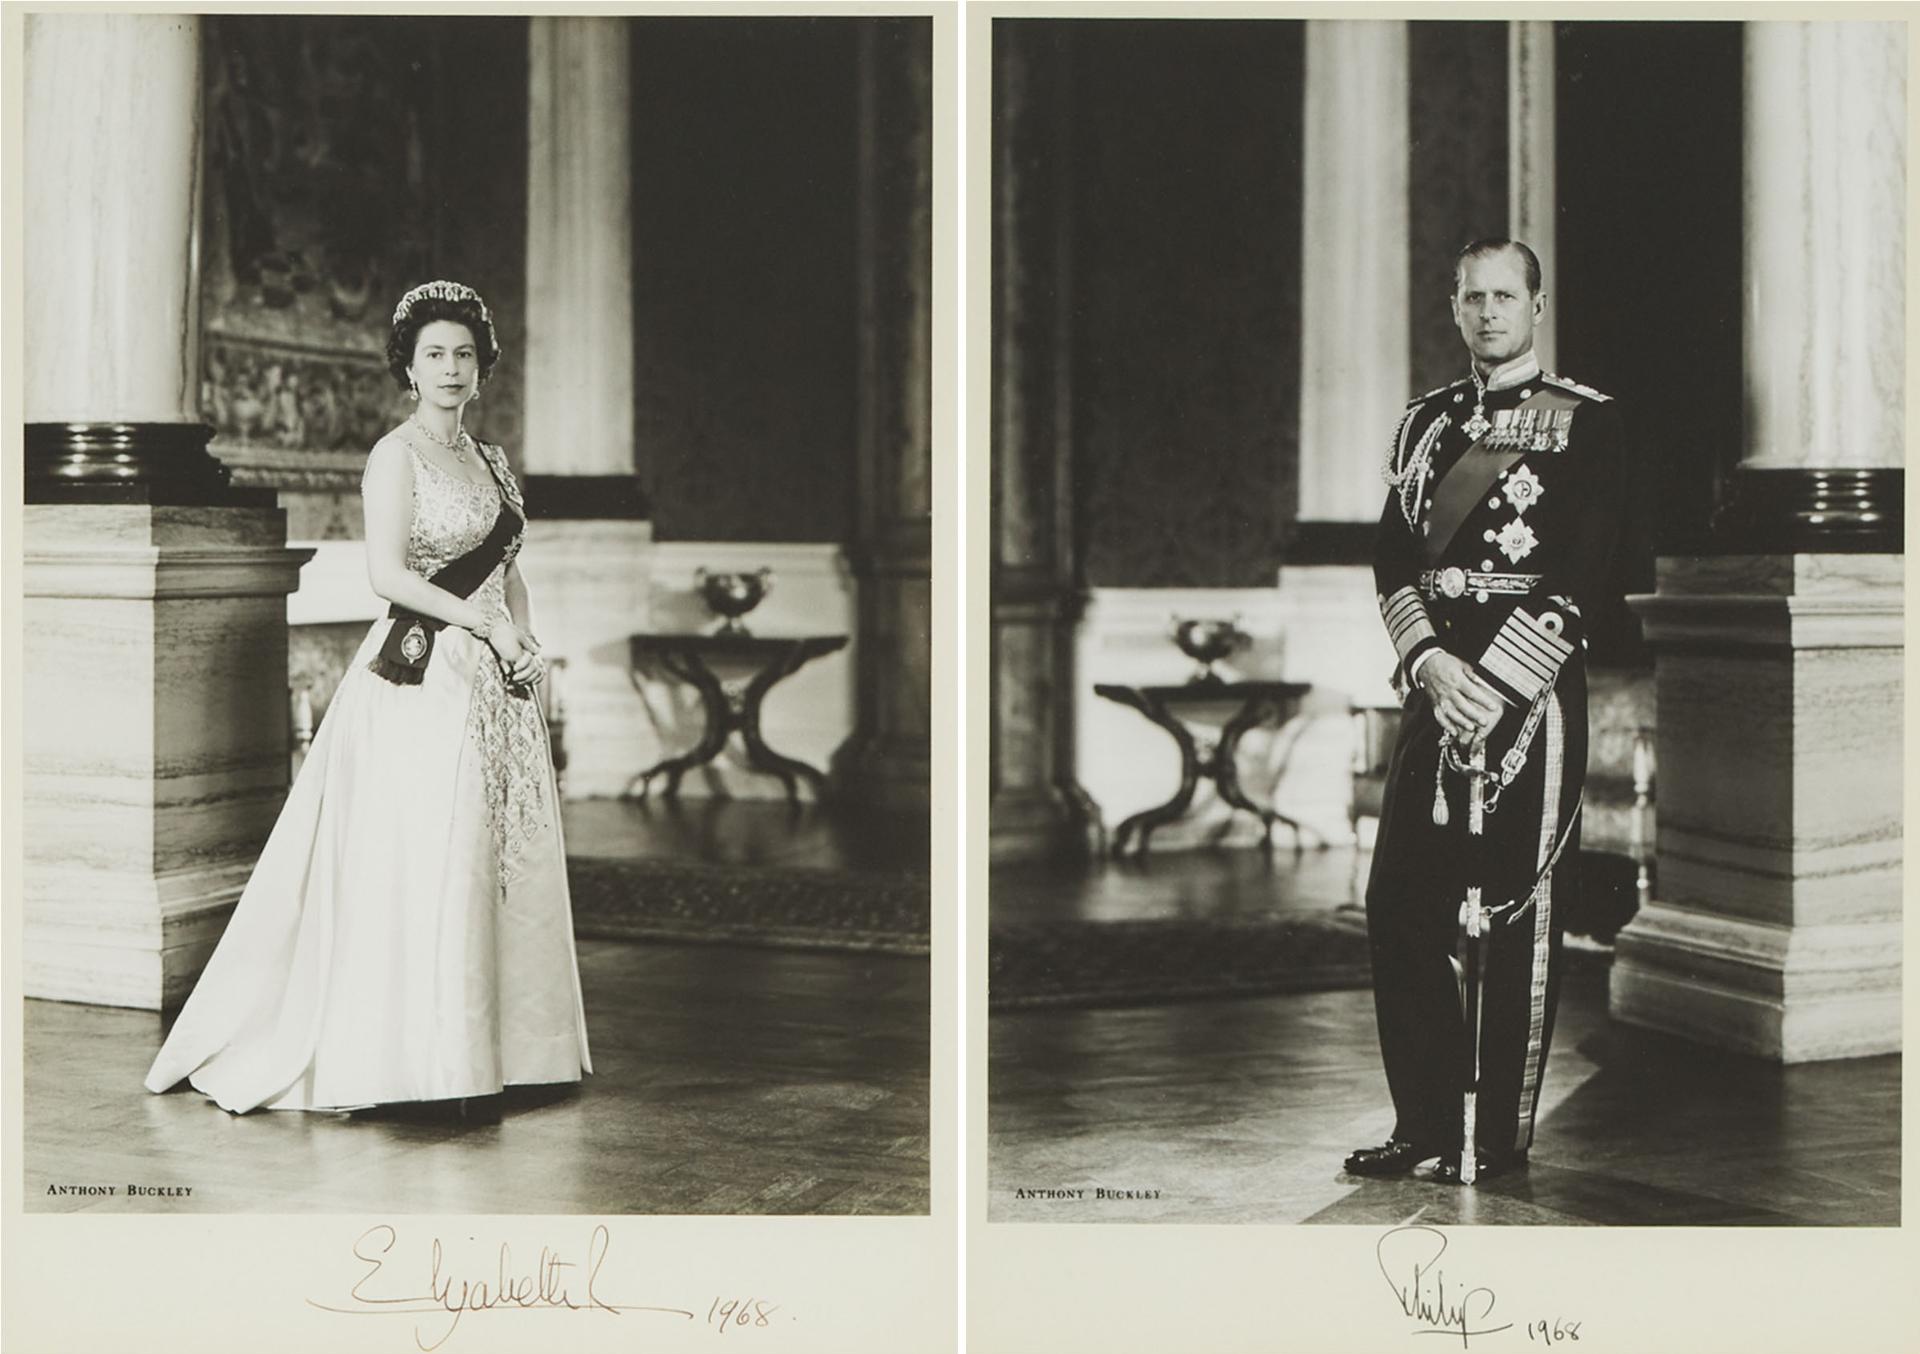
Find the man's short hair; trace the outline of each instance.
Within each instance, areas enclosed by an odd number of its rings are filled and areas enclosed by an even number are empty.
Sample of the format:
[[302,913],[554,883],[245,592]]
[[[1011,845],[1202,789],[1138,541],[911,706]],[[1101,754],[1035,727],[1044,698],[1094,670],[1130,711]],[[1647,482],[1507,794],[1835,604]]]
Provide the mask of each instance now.
[[1542,285],[1542,271],[1537,255],[1525,243],[1508,238],[1489,238],[1476,239],[1462,248],[1456,256],[1454,267],[1454,281],[1456,292],[1459,286],[1464,265],[1469,259],[1487,257],[1510,250],[1517,251],[1523,260],[1526,284],[1530,295],[1538,294]]

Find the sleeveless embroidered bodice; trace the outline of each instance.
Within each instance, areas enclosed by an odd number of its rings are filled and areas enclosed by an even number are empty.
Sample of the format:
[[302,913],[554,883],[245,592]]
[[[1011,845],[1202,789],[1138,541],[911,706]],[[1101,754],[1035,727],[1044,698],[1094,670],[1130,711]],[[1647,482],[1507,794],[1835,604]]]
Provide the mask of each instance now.
[[[405,562],[410,571],[428,577],[480,544],[491,531],[503,500],[524,522],[524,509],[516,482],[499,447],[475,441],[498,482],[471,483],[441,468],[408,439],[413,469],[413,511]],[[492,615],[505,615],[505,574],[520,550],[522,537],[516,533],[502,560],[470,598]]]

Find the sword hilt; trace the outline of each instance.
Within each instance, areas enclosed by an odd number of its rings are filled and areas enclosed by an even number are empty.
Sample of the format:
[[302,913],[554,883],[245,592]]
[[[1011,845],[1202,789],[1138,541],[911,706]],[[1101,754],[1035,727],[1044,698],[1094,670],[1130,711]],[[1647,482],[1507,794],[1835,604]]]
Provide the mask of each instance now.
[[1459,921],[1469,938],[1476,939],[1490,931],[1491,911],[1483,903],[1483,892],[1481,886],[1470,886],[1459,913]]

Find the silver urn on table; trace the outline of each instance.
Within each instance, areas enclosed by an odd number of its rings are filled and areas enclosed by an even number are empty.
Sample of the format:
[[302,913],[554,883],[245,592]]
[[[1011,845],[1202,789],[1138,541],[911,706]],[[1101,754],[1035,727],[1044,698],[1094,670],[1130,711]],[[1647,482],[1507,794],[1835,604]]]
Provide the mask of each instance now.
[[1194,660],[1198,666],[1189,681],[1193,683],[1218,683],[1224,680],[1214,669],[1214,664],[1249,644],[1251,637],[1239,628],[1238,614],[1226,619],[1182,618],[1176,615],[1171,620],[1170,637],[1185,655]]
[[752,611],[773,589],[773,570],[765,567],[753,572],[711,572],[701,566],[695,570],[694,581],[696,589],[711,612],[724,619],[718,633],[745,636],[748,632],[740,618]]

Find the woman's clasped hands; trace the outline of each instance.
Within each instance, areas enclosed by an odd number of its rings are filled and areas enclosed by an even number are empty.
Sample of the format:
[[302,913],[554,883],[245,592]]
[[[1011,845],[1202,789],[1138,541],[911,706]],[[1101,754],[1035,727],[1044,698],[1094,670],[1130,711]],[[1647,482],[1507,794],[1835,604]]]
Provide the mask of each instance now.
[[531,633],[508,621],[499,621],[491,627],[487,642],[499,660],[508,683],[516,688],[529,689],[539,684],[546,676],[546,663],[539,644]]

